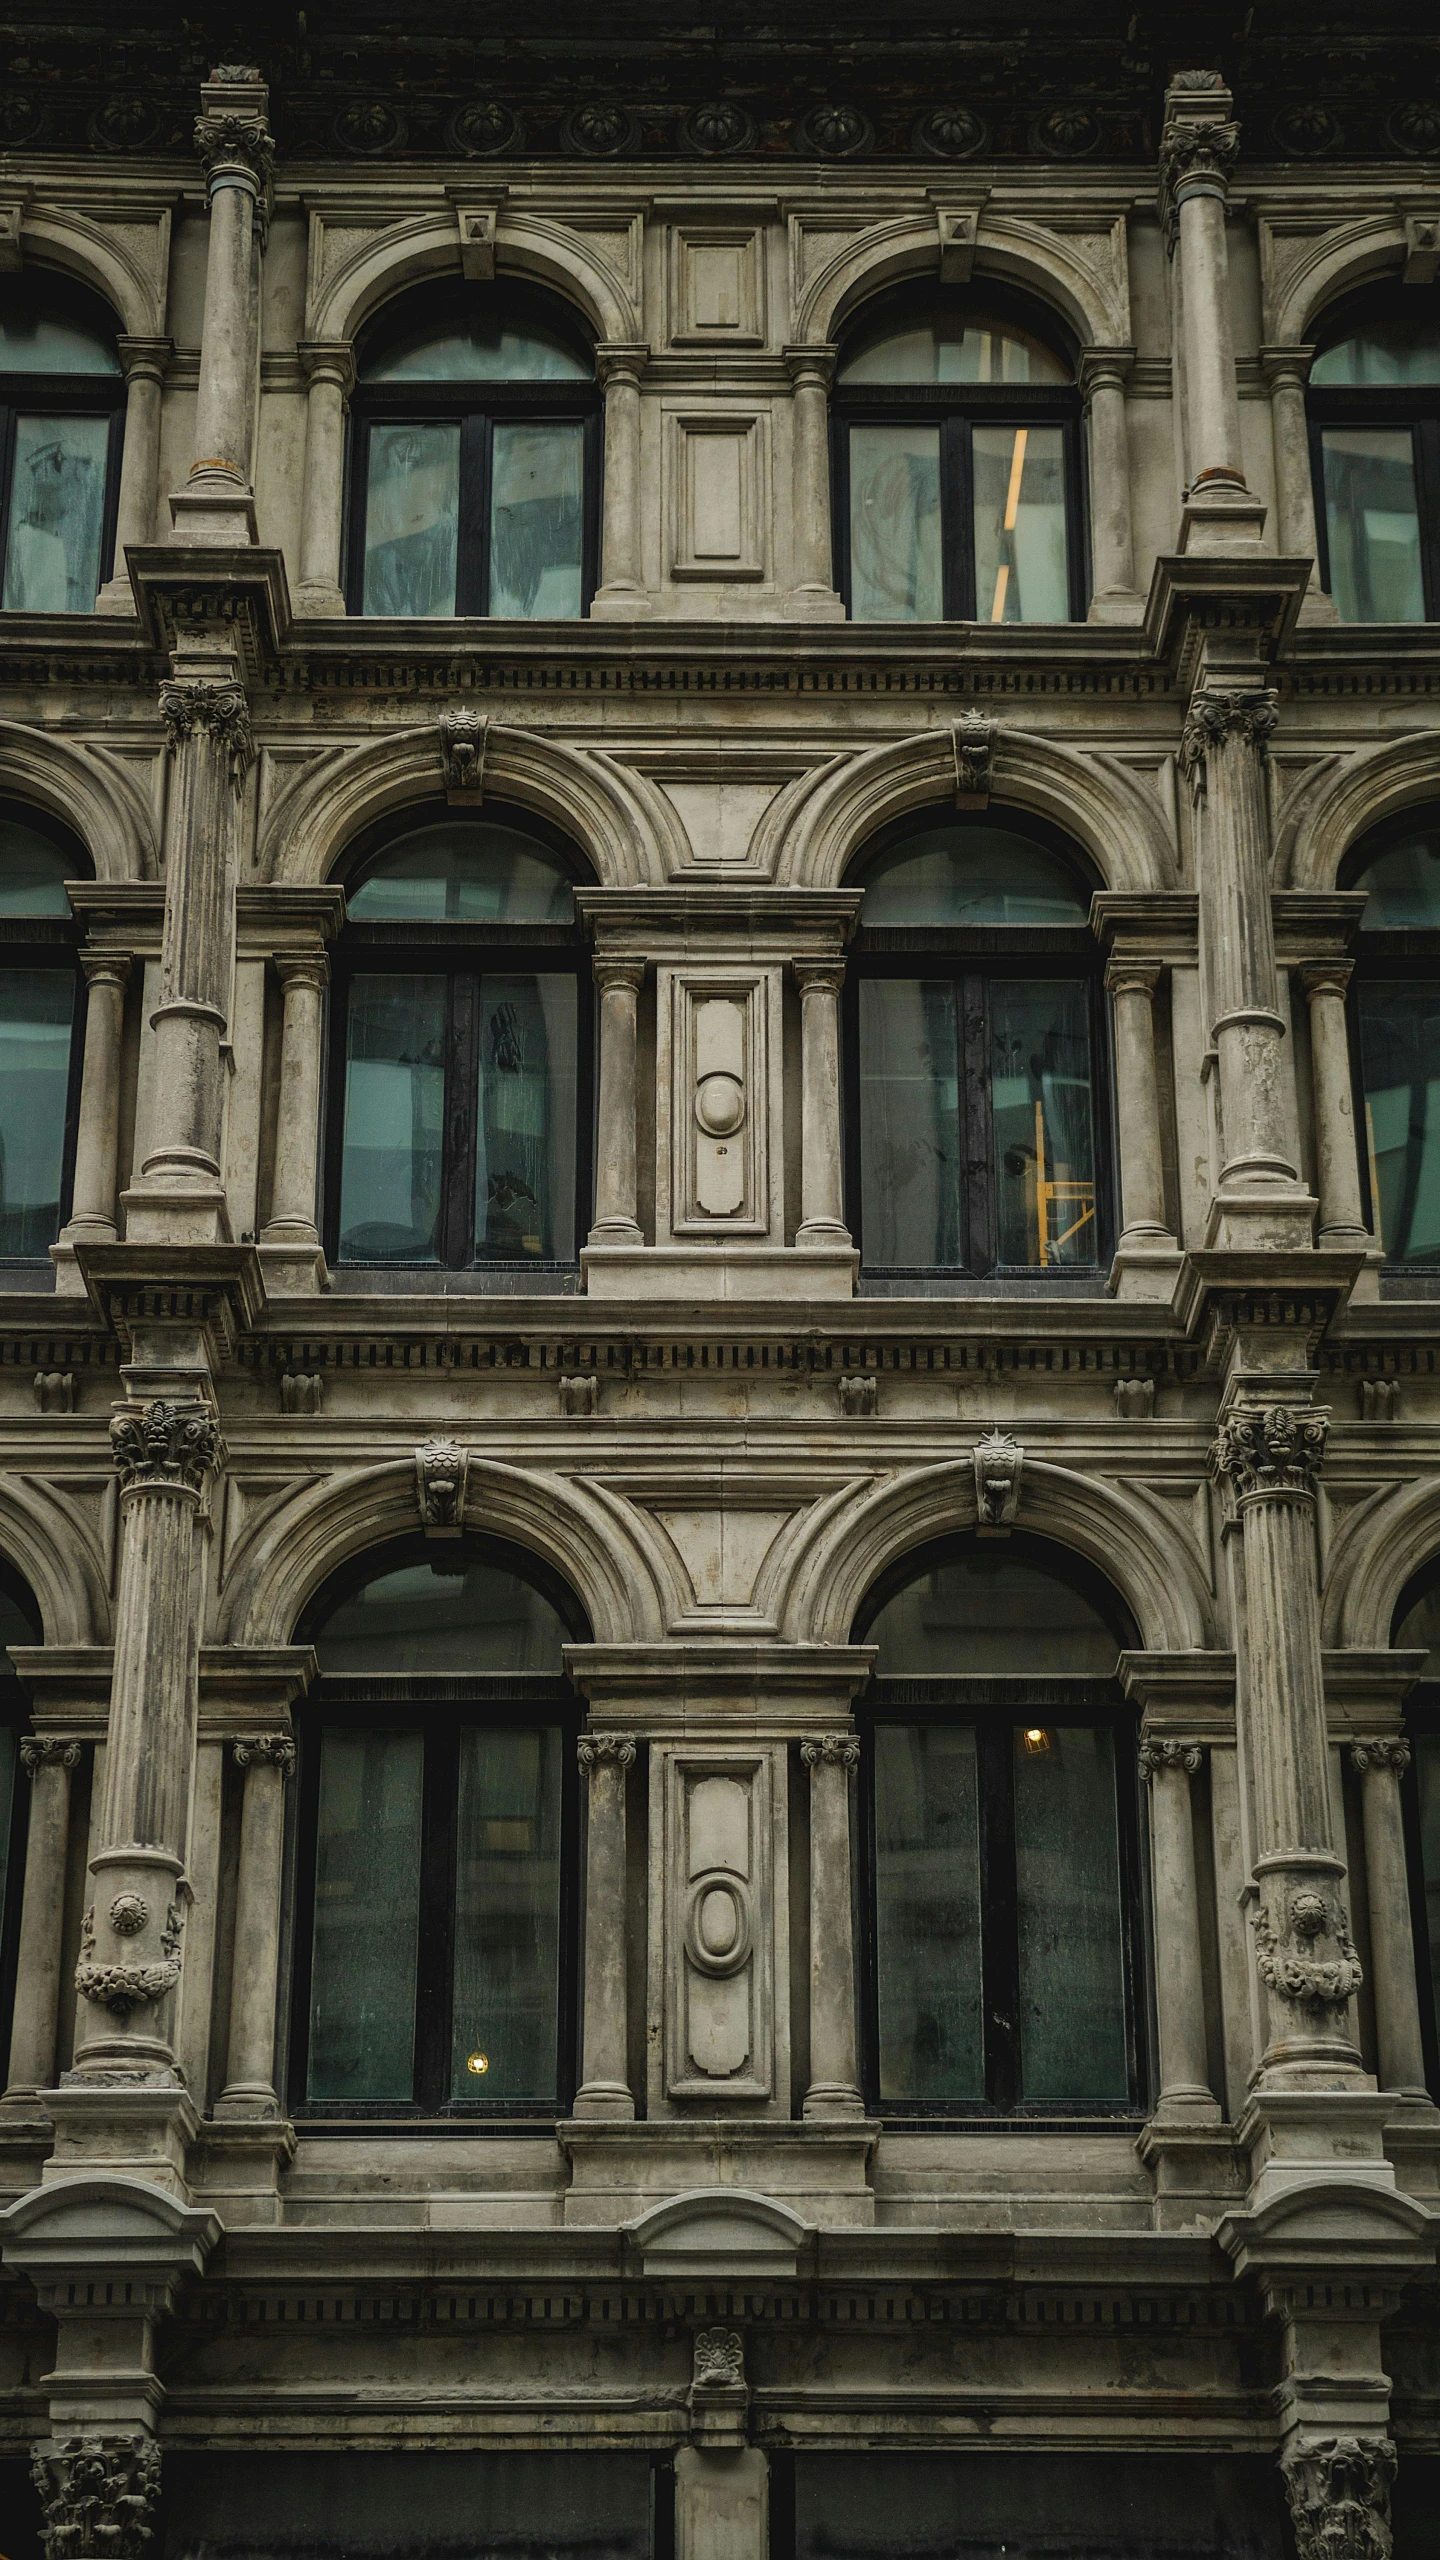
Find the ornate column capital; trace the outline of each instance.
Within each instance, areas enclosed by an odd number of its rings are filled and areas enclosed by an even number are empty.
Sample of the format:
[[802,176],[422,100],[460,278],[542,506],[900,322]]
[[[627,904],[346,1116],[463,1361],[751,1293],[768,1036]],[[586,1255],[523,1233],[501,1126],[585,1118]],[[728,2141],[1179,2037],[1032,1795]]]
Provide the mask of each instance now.
[[1240,1503],[1260,1499],[1313,1500],[1317,1474],[1323,1462],[1329,1425],[1328,1409],[1293,1407],[1278,1403],[1259,1407],[1236,1407],[1222,1420],[1211,1453],[1212,1474],[1228,1483]]
[[638,390],[641,378],[647,366],[651,352],[648,343],[600,340],[595,346],[596,378],[602,392],[608,392],[613,383],[629,384]]
[[1084,406],[1088,410],[1096,392],[1109,389],[1123,392],[1125,383],[1137,360],[1137,348],[1129,345],[1096,345],[1081,349],[1077,362],[1077,378]]
[[254,1766],[270,1766],[279,1770],[282,1779],[287,1780],[293,1773],[295,1765],[295,1745],[290,1735],[268,1734],[237,1739],[232,1744],[232,1756],[235,1766],[242,1770]]
[[1362,1777],[1371,1772],[1390,1772],[1398,1781],[1411,1767],[1412,1753],[1409,1740],[1402,1736],[1367,1738],[1351,1745],[1350,1756],[1353,1768]]
[[1208,779],[1208,758],[1211,752],[1236,740],[1263,757],[1268,741],[1278,725],[1279,699],[1275,689],[1258,687],[1243,689],[1200,688],[1191,696],[1182,733],[1179,763],[1197,798],[1206,791]]
[[1138,993],[1150,1000],[1165,971],[1166,964],[1158,958],[1144,957],[1129,958],[1111,954],[1105,969],[1105,985],[1110,994]]
[[577,1741],[577,1762],[582,1775],[590,1776],[599,1768],[610,1766],[627,1769],[633,1764],[636,1756],[636,1746],[633,1739],[624,1735],[609,1733],[582,1734]]
[[1335,958],[1303,964],[1299,972],[1300,980],[1308,999],[1313,1003],[1316,998],[1328,994],[1344,999],[1353,973],[1354,963],[1350,958]]
[[82,950],[77,957],[87,985],[112,984],[123,989],[129,982],[133,963],[129,954]]
[[1301,393],[1306,389],[1316,350],[1312,344],[1262,346],[1259,350],[1259,361],[1267,386],[1272,392],[1278,389],[1293,389]]
[[106,2553],[110,2560],[141,2560],[151,2540],[160,2487],[161,2451],[153,2437],[109,2435],[55,2439],[34,2449],[31,2464],[32,2477],[43,2515],[45,2547],[54,2554]]
[[194,146],[205,170],[210,199],[225,188],[239,188],[253,197],[262,239],[272,205],[276,144],[265,123],[264,89],[255,111],[245,112],[230,106],[210,106],[197,118],[193,131]]
[[1158,213],[1169,251],[1173,255],[1178,235],[1180,206],[1191,196],[1210,195],[1224,200],[1239,149],[1240,127],[1230,116],[1231,98],[1219,74],[1212,71],[1182,71],[1175,74],[1166,93],[1164,124],[1159,148]]
[[1140,1744],[1138,1757],[1141,1775],[1152,1782],[1159,1774],[1178,1772],[1189,1778],[1199,1773],[1204,1757],[1204,1746],[1195,1742],[1176,1739],[1147,1737]]
[[800,1752],[802,1763],[812,1771],[818,1766],[839,1766],[848,1771],[858,1766],[860,1754],[859,1738],[854,1733],[839,1731],[805,1738],[801,1741]]
[[159,705],[170,754],[178,754],[184,745],[198,736],[211,735],[228,754],[230,783],[238,795],[242,789],[254,751],[248,700],[243,687],[236,682],[186,678],[166,680],[160,688]]
[[138,1490],[199,1491],[207,1472],[221,1465],[224,1450],[213,1409],[198,1401],[180,1403],[159,1398],[116,1414],[110,1424],[111,1453],[125,1494]]
[[1304,2441],[1284,2458],[1282,2466],[1299,2560],[1390,2560],[1389,2494],[1398,2467],[1395,2446],[1387,2436],[1332,2435]]
[[40,1768],[59,1767],[71,1770],[79,1766],[83,1745],[77,1740],[58,1737],[29,1735],[22,1737],[20,1744],[20,1759],[25,1770],[33,1776]]

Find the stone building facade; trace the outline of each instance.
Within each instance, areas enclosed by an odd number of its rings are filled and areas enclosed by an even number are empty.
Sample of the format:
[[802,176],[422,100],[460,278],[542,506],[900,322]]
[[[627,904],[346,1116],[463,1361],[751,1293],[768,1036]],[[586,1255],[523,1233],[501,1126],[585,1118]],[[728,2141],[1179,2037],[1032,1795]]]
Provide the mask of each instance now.
[[197,159],[114,99],[84,142],[6,92],[0,223],[6,545],[0,656],[0,1595],[5,1621],[0,2547],[176,2560],[514,2551],[696,2560],[1066,2551],[1387,2560],[1436,2547],[1440,1723],[1428,1679],[1439,1566],[1440,1085],[1440,584],[1440,109],[1251,102],[1213,69],[1142,70],[1127,114],[1044,102],[1006,127],[932,90],[899,137],[833,86],[786,126],[705,94],[699,60],[676,151],[609,93],[546,126],[477,85],[415,151],[416,104],[337,86],[325,126],[248,64],[216,67],[191,103]]

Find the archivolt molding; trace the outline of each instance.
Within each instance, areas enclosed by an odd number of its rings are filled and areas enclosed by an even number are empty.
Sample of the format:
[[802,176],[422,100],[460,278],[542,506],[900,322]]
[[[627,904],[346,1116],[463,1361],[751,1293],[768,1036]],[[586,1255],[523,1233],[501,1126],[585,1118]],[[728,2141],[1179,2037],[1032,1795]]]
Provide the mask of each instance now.
[[1440,1480],[1429,1465],[1421,1472],[1418,1460],[1416,1477],[1408,1483],[1383,1487],[1344,1517],[1332,1531],[1322,1612],[1323,1643],[1335,1647],[1383,1649],[1390,1645],[1392,1621],[1401,1594],[1409,1580],[1440,1551]]
[[[419,1530],[414,1453],[375,1466],[330,1475],[265,1513],[238,1542],[218,1601],[215,1641],[223,1644],[287,1644],[307,1602],[335,1569],[366,1550]],[[649,1556],[623,1520],[592,1499],[588,1488],[558,1475],[531,1475],[470,1451],[463,1519],[468,1530],[510,1540],[547,1564],[577,1593],[598,1642],[657,1641],[664,1632],[663,1608]]]
[[1402,214],[1393,200],[1373,213],[1338,224],[1291,228],[1285,220],[1261,216],[1260,231],[1264,344],[1276,346],[1307,345],[1321,312],[1342,294],[1396,268],[1404,258],[1406,243]]
[[[1065,831],[1089,854],[1106,888],[1144,890],[1171,888],[1179,882],[1177,855],[1155,799],[1110,759],[1094,759],[1001,722],[993,757],[992,808],[1002,802],[1040,814]],[[777,879],[788,884],[828,888],[840,885],[848,861],[878,830],[912,810],[954,799],[955,763],[951,732],[947,727],[864,752],[834,769],[801,807],[777,863]]]
[[99,293],[114,308],[125,335],[154,338],[165,333],[168,285],[170,214],[128,216],[122,227],[99,224],[66,207],[43,201],[26,206],[21,218],[21,253],[59,268]]
[[[1014,216],[987,211],[981,214],[974,273],[981,284],[987,275],[1021,288],[1056,310],[1080,345],[1128,345],[1130,329],[1128,279],[1123,220],[1106,226],[1097,215],[1094,232],[1059,232]],[[832,341],[863,299],[912,277],[939,276],[939,238],[935,206],[860,230],[821,265],[796,296],[795,331],[797,342],[817,346]],[[1104,244],[1095,260],[1083,256],[1079,243],[1086,239]]]
[[[455,209],[448,205],[358,233],[355,245],[328,262],[312,253],[312,273],[307,301],[306,334],[311,341],[351,341],[378,307],[406,287],[438,275],[460,273],[459,229]],[[497,273],[515,275],[549,287],[578,308],[598,338],[636,344],[643,336],[638,307],[615,272],[580,233],[561,224],[501,206],[497,222],[495,260]],[[322,241],[333,237],[340,225],[316,215]],[[475,194],[484,197],[484,184],[477,180]]]
[[[1164,1537],[1160,1525],[1121,1486],[1034,1458],[1026,1452],[1017,1525],[1083,1556],[1111,1582],[1132,1611],[1143,1648],[1160,1651],[1204,1649],[1214,1642],[1212,1601],[1188,1542]],[[889,1479],[822,1520],[797,1557],[786,1597],[781,1633],[792,1642],[848,1644],[857,1609],[881,1573],[909,1551],[976,1526],[975,1469],[968,1448],[962,1458]]]
[[[77,1502],[41,1478],[5,1470],[0,1473],[0,1552],[29,1585],[40,1611],[44,1642],[50,1646],[106,1644],[111,1638],[111,1615],[106,1562],[99,1543],[96,1505]],[[97,1485],[108,1485],[110,1470],[97,1467]]]
[[[603,756],[493,722],[486,737],[485,796],[531,809],[570,836],[590,861],[602,886],[657,886],[684,868],[688,844],[678,814],[648,778]],[[256,869],[262,881],[316,884],[328,875],[345,847],[361,830],[390,814],[436,797],[445,787],[438,726],[395,731],[355,748],[339,748],[305,765],[275,797],[262,822]]]
[[0,795],[13,794],[42,808],[80,836],[93,862],[96,878],[108,882],[157,878],[160,870],[154,813],[134,774],[122,760],[98,748],[14,722],[0,721]]
[[1390,740],[1342,760],[1329,759],[1291,795],[1276,834],[1274,865],[1276,886],[1332,890],[1343,859],[1356,840],[1377,824],[1414,804],[1440,799],[1440,728]]

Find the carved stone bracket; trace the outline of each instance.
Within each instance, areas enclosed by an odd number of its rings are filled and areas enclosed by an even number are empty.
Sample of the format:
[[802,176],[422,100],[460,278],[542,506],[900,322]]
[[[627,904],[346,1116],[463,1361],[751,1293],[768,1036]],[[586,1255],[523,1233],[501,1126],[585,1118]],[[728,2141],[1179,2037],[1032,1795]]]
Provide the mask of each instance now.
[[612,1734],[585,1734],[577,1739],[577,1762],[582,1775],[589,1776],[598,1765],[614,1764],[623,1769],[630,1767],[635,1760],[636,1748],[634,1741],[627,1736]]
[[161,2458],[159,2445],[151,2438],[107,2435],[96,2438],[72,2437],[40,2445],[32,2454],[32,2476],[43,2514],[42,2537],[49,2560],[90,2560],[103,2554],[107,2560],[139,2560],[152,2537],[160,2486]]
[[278,1767],[283,1779],[288,1779],[293,1773],[295,1765],[295,1744],[289,1736],[271,1734],[238,1739],[231,1745],[234,1765],[243,1770],[252,1764]]
[[1398,2467],[1395,2446],[1388,2438],[1338,2435],[1307,2442],[1284,2459],[1283,2470],[1299,2560],[1390,2560],[1392,2542],[1389,2519],[1389,2492]]
[[216,1417],[204,1403],[175,1403],[156,1398],[139,1409],[119,1413],[111,1420],[110,1435],[113,1459],[125,1492],[143,1488],[198,1491],[207,1472],[221,1464],[222,1448]]
[[955,775],[955,803],[957,807],[983,808],[988,805],[992,784],[992,765],[999,724],[976,713],[968,713],[951,725],[951,736]]
[[1277,1405],[1235,1409],[1222,1421],[1212,1451],[1212,1472],[1226,1481],[1239,1502],[1259,1498],[1313,1499],[1316,1477],[1324,1458],[1329,1422],[1328,1410]]
[[838,1764],[849,1770],[857,1766],[860,1754],[859,1740],[854,1734],[835,1732],[802,1740],[800,1748],[802,1763],[811,1770],[820,1764]]
[[171,680],[160,686],[159,706],[170,752],[175,755],[192,737],[211,733],[228,754],[231,786],[238,794],[243,788],[254,750],[248,699],[240,684]]
[[41,1768],[58,1766],[71,1771],[78,1766],[81,1758],[82,1746],[79,1741],[52,1737],[24,1736],[20,1744],[21,1765],[32,1775]]
[[451,799],[462,798],[469,803],[480,803],[484,794],[484,778],[489,722],[485,716],[472,710],[460,709],[440,713],[438,725],[446,791]]
[[457,1539],[462,1535],[469,1462],[468,1454],[451,1441],[435,1438],[417,1449],[415,1459],[417,1498],[422,1528],[427,1537]]
[[1023,1446],[998,1430],[977,1443],[973,1452],[978,1528],[980,1536],[1008,1534],[1017,1517],[1024,1457]]
[[1191,697],[1183,727],[1180,754],[1180,767],[1197,799],[1206,792],[1208,779],[1208,758],[1211,752],[1234,738],[1263,756],[1278,723],[1278,693],[1270,688],[1233,689],[1198,689]]
[[1197,1743],[1171,1739],[1148,1738],[1141,1743],[1138,1756],[1141,1775],[1150,1781],[1163,1772],[1181,1771],[1188,1778],[1197,1775],[1203,1762],[1203,1746]]

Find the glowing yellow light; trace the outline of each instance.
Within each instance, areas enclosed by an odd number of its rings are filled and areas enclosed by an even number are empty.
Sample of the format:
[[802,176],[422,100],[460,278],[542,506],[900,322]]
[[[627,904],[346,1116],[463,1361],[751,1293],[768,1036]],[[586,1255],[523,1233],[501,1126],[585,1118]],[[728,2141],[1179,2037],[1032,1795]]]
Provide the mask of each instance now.
[[467,2071],[476,2076],[482,2076],[488,2071],[489,2065],[488,2056],[480,2052],[472,2052],[467,2059]]
[[1048,1753],[1050,1746],[1050,1739],[1047,1731],[1042,1728],[1028,1728],[1023,1730],[1023,1740],[1025,1749],[1029,1754],[1038,1755]]

